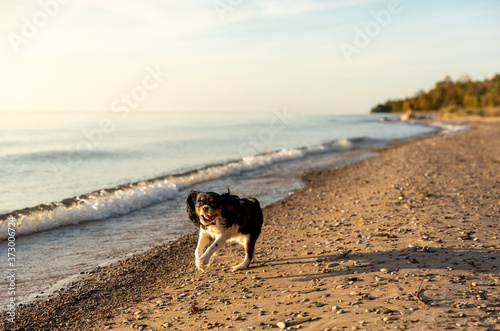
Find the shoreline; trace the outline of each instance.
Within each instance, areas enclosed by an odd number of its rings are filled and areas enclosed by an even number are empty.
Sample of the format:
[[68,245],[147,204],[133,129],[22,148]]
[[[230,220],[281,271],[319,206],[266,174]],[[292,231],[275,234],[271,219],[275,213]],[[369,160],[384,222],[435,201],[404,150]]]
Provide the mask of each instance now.
[[[430,231],[411,243],[406,239],[422,226],[411,218],[427,209],[426,202],[433,202],[419,219],[428,216],[426,227],[438,227],[430,218],[432,211],[441,214],[443,207],[432,200],[446,198],[429,187],[427,179],[439,182],[439,174],[426,171],[426,165],[439,170],[433,162],[436,155],[427,155],[427,150],[436,146],[446,153],[458,140],[461,147],[474,152],[464,135],[484,143],[486,130],[499,141],[498,121],[471,121],[471,130],[449,136],[435,135],[413,139],[375,152],[379,155],[338,169],[307,173],[303,176],[307,187],[296,191],[288,198],[264,208],[265,226],[257,245],[258,262],[244,272],[232,273],[226,270],[240,258],[238,246],[230,246],[216,258],[209,272],[203,274],[195,269],[193,256],[197,238],[196,231],[179,239],[103,268],[97,268],[80,281],[71,283],[45,300],[19,307],[16,329],[27,330],[98,328],[129,329],[161,329],[165,327],[184,329],[222,327],[260,327],[267,328],[281,323],[315,329],[341,326],[374,329],[375,321],[382,320],[381,326],[405,325],[410,328],[424,328],[424,322],[403,322],[403,311],[408,315],[418,315],[427,308],[445,308],[442,302],[436,302],[437,306],[418,304],[429,291],[429,286],[443,286],[444,278],[440,273],[450,274],[459,263],[450,265],[451,270],[434,265],[432,259],[434,255],[447,254],[447,241]],[[489,155],[479,155],[485,162],[474,167],[493,168],[482,172],[494,173],[499,167],[494,155],[500,151],[496,142]],[[498,250],[498,240],[493,238],[494,248],[477,249],[481,254],[454,249],[450,259],[471,254],[474,260]],[[471,317],[463,317],[469,325],[480,322],[498,328],[498,308],[492,304],[489,316],[471,322]],[[371,289],[391,287],[396,284],[403,288],[397,299],[371,293]],[[384,303],[391,301],[391,313],[378,314],[355,308]],[[462,209],[453,208],[448,215],[439,217],[439,226],[446,224],[457,228],[455,216]],[[468,276],[469,270],[465,267],[461,271],[467,282],[474,276],[480,289],[487,274]],[[411,197],[403,193],[414,185],[430,190]],[[417,270],[421,267],[428,270],[426,276],[416,271],[419,276],[402,276],[402,269]],[[468,304],[463,308],[447,308],[458,312],[441,314],[448,315],[466,311],[466,316],[477,316]],[[457,183],[452,189],[464,196],[470,187]],[[420,289],[414,281],[408,289],[400,279],[410,283],[415,278],[427,286]],[[470,161],[466,158],[452,165],[457,172],[464,171],[460,166]],[[461,234],[473,243],[483,243],[483,239],[474,240],[471,233]],[[498,291],[498,276],[491,275],[491,286]],[[411,262],[409,267],[404,263],[392,261],[392,255],[401,255],[402,262]],[[301,231],[294,234],[288,225],[293,221]],[[417,304],[416,309],[405,311],[401,300],[407,305]],[[490,201],[492,215],[498,215],[498,206]],[[483,264],[491,269],[495,261],[484,258]],[[393,220],[402,213],[409,223]],[[486,303],[498,297],[482,294]],[[362,316],[364,323],[352,319],[355,313]],[[490,200],[498,196],[498,188],[492,187],[493,195]],[[391,169],[375,168],[384,164],[392,165]],[[460,226],[470,225],[469,215]],[[391,210],[395,216],[380,216]],[[474,194],[484,191],[484,187],[477,187]],[[0,325],[9,330],[4,318]],[[405,292],[414,294],[403,300]],[[453,322],[462,317],[447,317]],[[379,194],[373,195],[367,185]],[[337,322],[328,324],[332,317]],[[372,216],[370,210],[380,217]]]

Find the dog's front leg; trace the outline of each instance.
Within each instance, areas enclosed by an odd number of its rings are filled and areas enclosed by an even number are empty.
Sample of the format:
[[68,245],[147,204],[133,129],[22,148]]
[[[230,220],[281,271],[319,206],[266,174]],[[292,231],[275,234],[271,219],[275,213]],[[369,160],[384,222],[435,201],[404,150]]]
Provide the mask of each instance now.
[[225,238],[224,236],[220,236],[215,239],[215,240],[205,252],[198,260],[198,261],[203,268],[204,269],[199,269],[204,271],[209,264],[211,256],[217,251],[225,245]]
[[210,237],[207,233],[200,229],[200,231],[198,243],[195,252],[195,259],[196,267],[200,270],[205,271],[208,266],[208,263],[205,264],[200,261],[200,257],[201,257],[205,248],[209,243],[210,241]]

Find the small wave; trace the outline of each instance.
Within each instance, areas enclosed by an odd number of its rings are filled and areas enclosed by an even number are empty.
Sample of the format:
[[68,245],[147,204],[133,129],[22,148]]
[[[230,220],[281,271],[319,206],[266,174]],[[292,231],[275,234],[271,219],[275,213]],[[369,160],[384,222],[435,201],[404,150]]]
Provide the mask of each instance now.
[[442,122],[438,122],[434,121],[427,124],[430,126],[435,127],[441,130],[439,134],[450,134],[457,133],[465,131],[469,129],[469,126],[457,124]]
[[7,219],[11,216],[16,217],[16,235],[23,235],[48,230],[67,225],[73,225],[88,221],[102,220],[127,214],[146,207],[178,197],[181,191],[193,185],[228,176],[235,176],[275,164],[297,160],[315,154],[341,150],[359,146],[372,140],[364,138],[354,138],[350,139],[342,139],[319,145],[287,149],[245,157],[239,160],[208,166],[181,174],[170,175],[146,181],[118,186],[114,188],[97,191],[56,202],[16,211],[8,214],[0,215],[0,240],[5,240],[7,236]]

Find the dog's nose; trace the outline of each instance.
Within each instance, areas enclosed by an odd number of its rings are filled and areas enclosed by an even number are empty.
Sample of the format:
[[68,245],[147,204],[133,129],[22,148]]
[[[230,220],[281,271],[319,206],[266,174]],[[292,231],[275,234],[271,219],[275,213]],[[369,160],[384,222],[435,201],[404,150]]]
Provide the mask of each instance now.
[[209,211],[209,207],[208,206],[204,206],[203,209],[204,212],[208,212]]

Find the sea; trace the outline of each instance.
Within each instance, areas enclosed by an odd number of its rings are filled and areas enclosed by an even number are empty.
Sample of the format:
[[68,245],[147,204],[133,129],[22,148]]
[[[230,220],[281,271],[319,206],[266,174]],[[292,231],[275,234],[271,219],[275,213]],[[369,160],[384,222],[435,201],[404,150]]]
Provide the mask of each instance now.
[[51,293],[58,288],[99,266],[103,266],[175,239],[196,229],[186,215],[185,196],[191,190],[226,192],[228,187],[233,195],[256,197],[265,206],[284,198],[303,186],[300,175],[305,171],[335,168],[376,155],[376,149],[400,141],[420,136],[460,130],[456,127],[444,124],[423,125],[419,123],[395,121],[398,116],[378,115],[315,115],[299,113],[285,107],[279,107],[266,112],[250,114],[206,112],[198,113],[135,113],[125,114],[58,112],[42,112],[0,113],[0,288],[1,308],[5,308],[12,298],[9,288],[14,285],[16,303],[25,303]]

